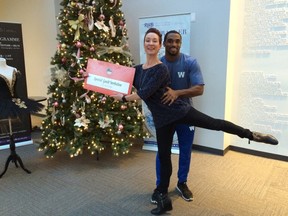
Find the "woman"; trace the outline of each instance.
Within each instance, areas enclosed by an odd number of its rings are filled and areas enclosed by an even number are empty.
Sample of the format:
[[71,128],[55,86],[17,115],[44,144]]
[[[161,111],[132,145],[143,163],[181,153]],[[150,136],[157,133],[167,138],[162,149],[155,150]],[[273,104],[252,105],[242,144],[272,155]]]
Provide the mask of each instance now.
[[248,129],[245,129],[228,121],[213,118],[198,111],[189,104],[180,98],[178,98],[169,105],[163,103],[163,96],[170,84],[169,72],[167,68],[158,58],[158,52],[161,47],[162,36],[158,29],[152,28],[145,33],[144,40],[144,46],[146,54],[146,62],[142,65],[137,65],[133,85],[137,89],[137,93],[125,96],[121,94],[113,95],[112,97],[117,100],[126,102],[141,99],[145,101],[152,114],[156,130],[157,143],[160,162],[160,183],[155,190],[157,203],[157,208],[153,209],[150,213],[157,215],[163,214],[167,211],[172,210],[172,206],[171,199],[167,196],[170,179],[172,172],[171,153],[171,149],[175,125],[180,124],[186,124],[208,129],[222,131],[255,141],[274,145],[278,145],[278,140],[271,135],[256,132],[252,132]]

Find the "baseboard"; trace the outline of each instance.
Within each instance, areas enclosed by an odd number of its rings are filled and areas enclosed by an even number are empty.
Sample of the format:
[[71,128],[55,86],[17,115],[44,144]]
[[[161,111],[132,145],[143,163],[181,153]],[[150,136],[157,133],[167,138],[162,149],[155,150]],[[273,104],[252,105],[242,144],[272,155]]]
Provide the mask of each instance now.
[[202,145],[193,144],[192,149],[209,153],[223,156],[230,150],[243,153],[267,158],[272,159],[284,161],[288,161],[288,156],[278,155],[270,153],[257,151],[255,150],[247,149],[235,146],[229,146],[223,150],[211,148],[212,147],[200,146]]
[[229,152],[229,147],[228,147],[225,149],[224,150],[218,149],[213,148],[199,145],[195,144],[193,144],[192,147],[192,149],[200,151],[207,152],[213,154],[224,156],[227,152],[228,150]]
[[[33,141],[31,140],[27,140],[29,141],[16,142],[15,145],[17,147],[28,145],[33,144]],[[11,144],[5,144],[7,145],[2,145],[0,146],[0,150],[9,149],[10,145]]]
[[258,156],[267,158],[272,159],[284,161],[288,161],[288,156],[278,155],[270,153],[257,151],[255,150],[247,149],[235,146],[229,146],[229,149],[235,151],[248,154]]
[[41,113],[32,113],[31,115],[44,118],[45,117],[48,115]]

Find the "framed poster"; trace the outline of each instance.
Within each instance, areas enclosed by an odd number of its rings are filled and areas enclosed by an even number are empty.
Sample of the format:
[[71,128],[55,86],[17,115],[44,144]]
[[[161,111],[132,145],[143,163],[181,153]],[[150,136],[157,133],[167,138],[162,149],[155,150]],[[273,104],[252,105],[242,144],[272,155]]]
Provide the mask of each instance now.
[[[190,48],[191,30],[190,32],[191,26],[191,21],[195,19],[195,14],[193,13],[186,13],[184,14],[180,14],[160,16],[146,17],[140,18],[139,21],[139,44],[143,44],[144,36],[146,31],[150,28],[156,28],[160,31],[162,35],[162,39],[164,39],[164,34],[171,30],[175,30],[179,32],[180,33],[182,37],[182,41],[181,52],[190,55]],[[143,46],[140,46],[140,63],[144,63],[146,58],[144,48]],[[163,56],[165,52],[164,47],[162,47],[159,52],[159,57]]]
[[[7,65],[11,66],[15,68],[19,71],[19,76],[18,74],[15,86],[15,95],[21,98],[27,98],[27,89],[25,68],[24,53],[22,34],[22,28],[21,24],[17,23],[0,22],[0,58],[5,58]],[[16,144],[17,146],[21,145],[32,144],[31,135],[31,120],[29,114],[25,114],[17,118],[11,119],[12,130]],[[1,119],[0,125],[0,149],[5,148],[10,142],[8,135],[9,133],[9,121],[6,119]]]

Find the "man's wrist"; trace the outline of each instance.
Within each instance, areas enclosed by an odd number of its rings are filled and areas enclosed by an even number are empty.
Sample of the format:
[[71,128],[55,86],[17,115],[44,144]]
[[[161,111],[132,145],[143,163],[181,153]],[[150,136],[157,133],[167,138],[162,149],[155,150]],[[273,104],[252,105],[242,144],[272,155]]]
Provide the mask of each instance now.
[[122,100],[122,102],[127,102],[127,100],[125,96],[126,95],[123,95]]

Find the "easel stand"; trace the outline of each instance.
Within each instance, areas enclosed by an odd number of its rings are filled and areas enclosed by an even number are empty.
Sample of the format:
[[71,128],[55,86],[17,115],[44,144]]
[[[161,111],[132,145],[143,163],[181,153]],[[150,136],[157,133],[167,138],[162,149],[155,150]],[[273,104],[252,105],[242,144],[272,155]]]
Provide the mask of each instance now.
[[12,130],[11,119],[9,118],[9,127],[10,135],[9,133],[10,143],[10,156],[8,157],[6,162],[5,165],[4,171],[0,174],[0,179],[5,174],[8,168],[10,162],[15,163],[16,168],[18,168],[18,166],[17,162],[19,162],[20,167],[29,174],[32,172],[30,171],[24,167],[24,165],[21,159],[16,153],[16,148],[13,134]]

